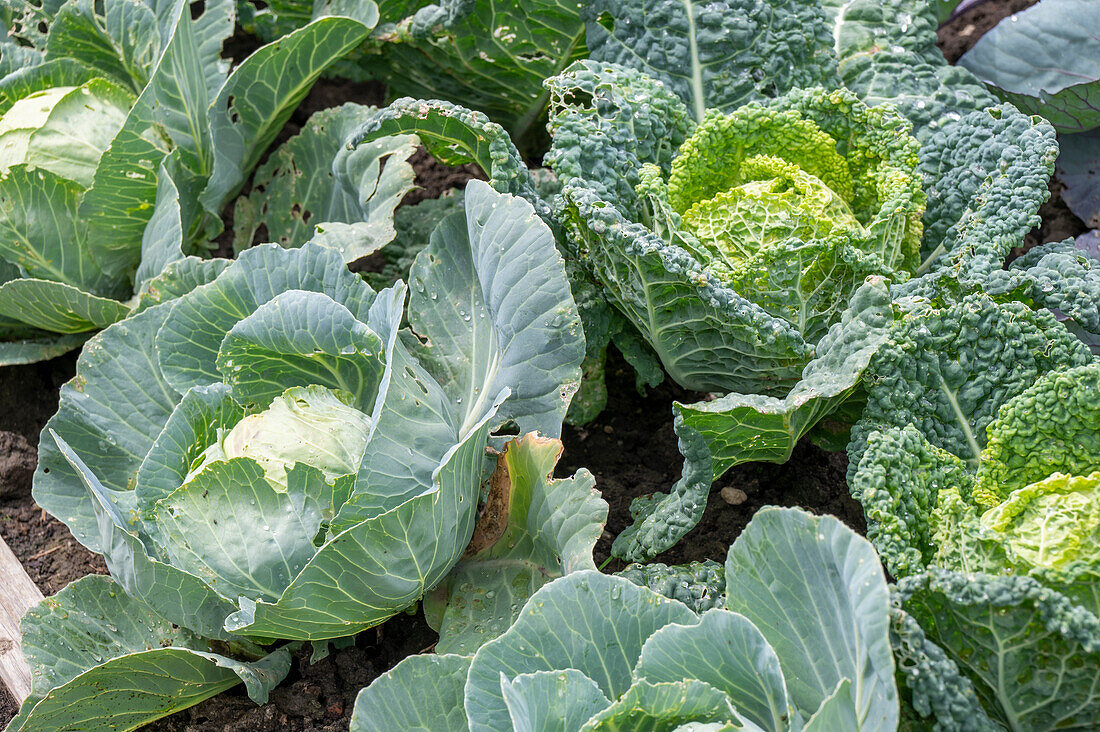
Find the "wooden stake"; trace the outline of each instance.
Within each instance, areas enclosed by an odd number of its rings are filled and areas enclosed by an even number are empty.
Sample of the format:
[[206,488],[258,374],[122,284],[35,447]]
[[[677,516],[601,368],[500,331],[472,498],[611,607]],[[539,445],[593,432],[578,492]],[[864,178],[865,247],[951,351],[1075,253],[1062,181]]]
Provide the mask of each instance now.
[[20,704],[31,692],[31,670],[23,655],[19,625],[20,619],[27,610],[42,600],[43,596],[5,542],[0,536],[0,679]]

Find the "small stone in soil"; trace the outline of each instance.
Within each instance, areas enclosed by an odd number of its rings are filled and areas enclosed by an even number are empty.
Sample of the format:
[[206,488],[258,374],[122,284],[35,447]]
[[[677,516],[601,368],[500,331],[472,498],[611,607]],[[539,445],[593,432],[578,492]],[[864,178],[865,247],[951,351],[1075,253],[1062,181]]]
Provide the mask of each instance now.
[[739,505],[748,500],[748,496],[746,492],[738,488],[727,486],[720,490],[721,497],[728,505]]

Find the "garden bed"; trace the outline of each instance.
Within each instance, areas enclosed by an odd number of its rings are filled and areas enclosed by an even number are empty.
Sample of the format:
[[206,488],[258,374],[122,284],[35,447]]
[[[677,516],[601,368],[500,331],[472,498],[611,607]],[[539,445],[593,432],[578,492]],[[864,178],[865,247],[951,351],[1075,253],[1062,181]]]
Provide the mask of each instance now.
[[[406,656],[430,648],[436,639],[419,614],[401,615],[358,637],[354,647],[335,651],[320,663],[309,665],[307,649],[298,654],[290,677],[273,691],[271,701],[261,708],[249,701],[240,687],[147,727],[164,732],[294,730],[346,730],[357,691]],[[565,451],[557,471],[563,476],[588,467],[610,508],[608,526],[594,554],[598,565],[608,558],[612,538],[630,523],[629,504],[634,497],[669,487],[679,476],[682,461],[672,428],[671,401],[697,397],[665,383],[642,397],[635,388],[633,371],[614,353],[608,369],[609,409],[585,428],[564,428]],[[860,506],[849,497],[844,481],[846,454],[828,453],[804,441],[785,465],[755,463],[737,467],[715,484],[703,521],[680,543],[656,559],[670,564],[711,558],[722,561],[729,546],[757,509],[764,505],[798,505],[818,513],[834,514],[861,533],[865,528]],[[78,544],[63,525],[34,506],[26,479],[16,494],[0,501],[3,536],[45,595],[86,574],[106,571],[101,559]],[[36,442],[37,432],[56,406],[56,386],[73,371],[74,359],[67,357],[36,366],[5,369],[4,398],[19,395],[36,416],[10,428]],[[720,489],[727,487],[743,491],[747,500],[735,506],[725,502]],[[16,709],[6,694],[0,710],[0,724],[6,724]],[[622,567],[616,559],[607,567],[608,571]]]
[[[289,678],[272,693],[270,702],[260,708],[249,701],[240,687],[149,726],[150,730],[175,731],[346,730],[356,694],[372,680],[408,655],[430,649],[436,638],[419,614],[403,614],[357,637],[354,646],[336,651],[321,661],[310,665],[308,645],[298,653]],[[608,409],[585,428],[566,427],[563,436],[565,451],[557,471],[563,476],[588,467],[610,508],[606,530],[594,553],[598,565],[609,557],[611,539],[631,523],[628,508],[632,498],[668,488],[678,478],[683,463],[672,428],[672,401],[693,401],[701,397],[665,383],[642,396],[635,387],[633,371],[613,352],[608,362]],[[106,572],[102,559],[80,547],[62,524],[36,507],[29,493],[39,431],[57,407],[57,388],[74,374],[74,354],[38,364],[0,369],[0,532],[42,592],[50,595],[81,575]],[[817,513],[831,513],[861,533],[866,531],[861,508],[849,495],[845,480],[846,454],[828,453],[804,440],[785,465],[750,463],[731,470],[713,487],[703,521],[676,546],[656,559],[669,563],[724,558],[729,545],[761,505],[798,505]],[[983,2],[941,29],[940,40],[946,56],[953,61],[1001,18],[1033,3],[1028,0]],[[381,103],[381,90],[377,85],[322,82],[316,87],[279,139],[293,135],[312,111],[343,102]],[[1086,227],[1062,205],[1057,180],[1052,183],[1052,199],[1041,211],[1043,222],[1028,238],[1029,246],[1082,233]],[[466,181],[475,171],[446,168],[422,153],[413,159],[423,191],[410,194],[411,200],[435,196]],[[0,689],[0,727],[10,720],[17,708],[6,692]],[[609,572],[622,567],[616,560],[607,566]]]

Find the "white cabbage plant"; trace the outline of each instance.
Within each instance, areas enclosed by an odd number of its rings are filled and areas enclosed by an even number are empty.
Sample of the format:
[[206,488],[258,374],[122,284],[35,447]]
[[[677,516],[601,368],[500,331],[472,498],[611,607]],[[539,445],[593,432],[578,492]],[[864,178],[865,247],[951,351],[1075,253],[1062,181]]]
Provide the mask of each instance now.
[[169,267],[157,284],[161,299],[88,341],[74,379],[62,388],[60,407],[43,432],[33,495],[41,506],[64,522],[83,545],[103,555],[112,577],[84,577],[34,608],[23,621],[25,651],[35,671],[34,688],[10,730],[48,730],[111,723],[129,729],[207,698],[243,680],[253,700],[261,701],[290,668],[288,641],[321,641],[354,635],[405,609],[446,578],[472,541],[491,434],[540,432],[553,443],[578,382],[585,342],[553,235],[529,204],[474,180],[467,188],[463,208],[441,222],[404,283],[376,292],[347,268],[339,251],[311,243],[294,250],[263,244],[230,263],[188,259]]
[[[899,724],[899,698],[892,652],[890,595],[881,565],[870,543],[832,517],[814,517],[801,510],[770,507],[760,510],[730,549],[724,567],[724,579],[690,605],[621,577],[580,570],[551,582],[532,595],[509,630],[470,653],[421,654],[407,658],[360,693],[351,724],[352,732],[423,729],[435,732],[497,732],[529,730],[604,731],[616,730],[893,731]],[[665,568],[668,589],[690,585],[677,579],[682,568]]]
[[[333,8],[232,64],[221,50],[236,28],[237,4],[230,0],[73,0],[43,3],[0,0],[0,21],[6,32],[0,40],[0,364],[27,363],[55,357],[80,346],[92,333],[126,317],[136,304],[135,296],[170,263],[205,250],[222,231],[222,210],[234,199],[321,73],[367,37],[378,21],[378,8],[369,0]],[[414,176],[406,159],[413,149],[407,138],[390,140],[375,149],[339,156],[339,177],[332,176],[333,156],[323,157],[328,168],[309,178],[318,194],[329,180],[325,207],[312,204],[301,215],[315,223],[387,220]],[[350,255],[360,255],[365,233],[379,246],[388,241],[386,228],[362,223],[347,230],[339,242]],[[350,105],[340,116],[362,115],[365,109]],[[383,175],[379,158],[389,156],[392,163]],[[313,127],[331,122],[332,113],[315,120]],[[271,239],[281,242],[283,231],[277,229]]]

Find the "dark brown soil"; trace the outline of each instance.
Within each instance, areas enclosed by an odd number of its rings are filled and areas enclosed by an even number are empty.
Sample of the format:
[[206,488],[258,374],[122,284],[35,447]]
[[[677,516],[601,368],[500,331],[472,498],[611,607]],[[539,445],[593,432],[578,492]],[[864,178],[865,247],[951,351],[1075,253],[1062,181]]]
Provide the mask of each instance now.
[[258,706],[248,699],[241,686],[215,698],[143,728],[157,732],[333,732],[347,731],[356,696],[359,691],[406,656],[428,650],[435,644],[436,636],[427,626],[420,615],[413,616],[401,614],[375,629],[358,635],[355,646],[334,652],[328,658],[310,665],[308,644],[297,654],[290,675],[272,694],[267,704]]
[[[611,349],[607,365],[608,409],[585,428],[564,427],[563,440],[565,447],[558,473],[566,476],[585,466],[596,476],[596,486],[610,506],[608,525],[594,553],[598,565],[609,557],[612,539],[631,523],[629,504],[635,497],[668,490],[680,476],[682,461],[672,424],[672,400],[695,402],[703,395],[682,390],[667,380],[643,397],[636,391],[633,371],[618,354]],[[767,505],[800,506],[816,513],[833,514],[862,534],[866,528],[861,506],[849,496],[845,481],[846,453],[828,453],[804,440],[786,464],[750,463],[733,468],[713,485],[703,520],[677,544],[654,560],[674,565],[709,558],[723,563],[729,547],[758,508]],[[743,491],[745,501],[733,506],[721,497],[723,487]],[[625,566],[617,558],[607,565],[606,571],[615,571]]]
[[[347,730],[355,696],[361,688],[407,655],[430,649],[436,637],[419,614],[397,616],[378,628],[359,635],[354,646],[336,652],[316,664],[308,664],[308,646],[297,654],[294,669],[265,706],[255,706],[239,687],[146,728],[160,732],[333,732]],[[29,495],[29,469],[34,460],[39,430],[56,408],[58,387],[73,374],[75,355],[32,366],[0,368],[0,532],[44,593],[51,594],[81,575],[106,571],[100,558],[83,549],[61,524],[34,507]],[[609,409],[586,428],[565,428],[561,475],[587,466],[611,509],[606,532],[596,548],[597,563],[608,557],[612,538],[630,523],[628,506],[633,497],[667,489],[679,478],[682,462],[672,428],[671,401],[699,398],[666,382],[643,397],[635,391],[633,374],[619,355],[611,353],[608,366]],[[834,514],[858,531],[865,531],[862,509],[849,497],[844,481],[846,455],[822,450],[804,441],[785,465],[758,463],[735,467],[713,487],[703,521],[675,547],[657,558],[660,562],[677,563],[706,558],[720,560],[754,512],[763,505],[798,505],[816,512]],[[940,45],[948,59],[955,60],[1002,17],[1025,8],[1036,0],[987,0],[940,29]],[[385,91],[378,85],[323,81],[315,88],[279,136],[282,140],[295,133],[314,110],[350,101],[379,105]],[[422,151],[414,158],[420,189],[409,194],[405,204],[432,197],[481,174],[470,166],[457,170],[440,165]],[[1051,183],[1055,198],[1041,210],[1043,224],[1029,236],[1029,244],[1060,239],[1085,230],[1059,200],[1060,183]],[[16,713],[13,701],[0,688],[0,727]],[[725,502],[720,491],[726,487],[744,492],[744,501],[735,506]],[[621,567],[617,560],[606,567],[610,571]]]
[[439,198],[445,191],[462,187],[471,179],[487,180],[486,174],[476,165],[471,163],[459,166],[449,166],[442,163],[421,146],[409,159],[416,172],[416,188],[408,192],[401,201],[401,205],[411,205],[427,199]]

